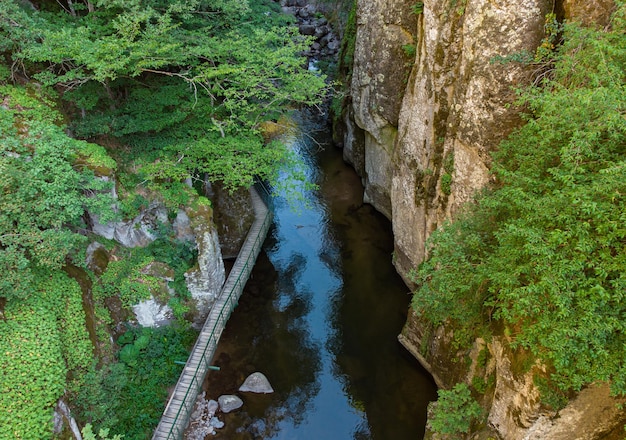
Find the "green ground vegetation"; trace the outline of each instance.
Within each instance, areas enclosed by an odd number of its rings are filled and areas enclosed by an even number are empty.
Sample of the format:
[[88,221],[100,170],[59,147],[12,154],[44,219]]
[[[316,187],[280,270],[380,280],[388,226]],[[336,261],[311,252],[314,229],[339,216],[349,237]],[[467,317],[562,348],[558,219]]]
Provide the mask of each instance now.
[[[273,181],[282,165],[292,163],[294,156],[283,144],[264,141],[260,127],[296,106],[319,103],[325,92],[325,78],[308,71],[301,54],[310,42],[296,32],[292,19],[283,15],[274,1],[208,0],[62,0],[0,1],[0,260],[0,399],[9,416],[0,419],[0,438],[35,439],[51,437],[53,407],[61,397],[69,402],[81,426],[90,423],[91,434],[102,432],[102,437],[124,434],[126,438],[148,438],[163,407],[166,387],[175,381],[194,334],[182,322],[175,328],[144,333],[142,329],[130,329],[112,352],[97,360],[86,326],[79,284],[62,270],[69,263],[84,270],[85,245],[91,240],[87,212],[98,215],[102,222],[131,218],[156,198],[166,205],[171,219],[179,208],[198,202],[198,194],[182,181],[207,178],[231,189],[250,185],[255,175]],[[179,318],[186,314],[184,272],[194,263],[194,249],[175,241],[165,225],[155,232],[160,238],[148,247],[130,252],[101,239],[116,257],[101,276],[85,271],[94,288],[96,336],[104,347],[111,318],[103,304],[113,296],[126,306],[154,291],[157,281],[140,272],[146,264],[157,262],[169,265],[178,295],[171,304]],[[114,180],[119,198],[116,211],[112,210],[111,190]],[[140,406],[142,416],[131,420]]]
[[414,277],[419,286],[413,298],[413,306],[421,317],[434,324],[447,323],[467,336],[466,345],[479,332],[503,332],[510,339],[513,349],[524,349],[547,366],[549,374],[540,380],[544,390],[551,389],[563,395],[597,381],[608,381],[615,394],[626,395],[626,307],[624,297],[626,290],[626,91],[626,8],[621,0],[607,29],[584,28],[572,23],[561,28],[563,43],[552,51],[549,64],[542,53],[542,75],[532,87],[519,91],[519,103],[526,115],[527,123],[504,141],[494,155],[493,173],[498,184],[483,193],[452,222],[448,222],[432,236],[429,259],[420,266]]

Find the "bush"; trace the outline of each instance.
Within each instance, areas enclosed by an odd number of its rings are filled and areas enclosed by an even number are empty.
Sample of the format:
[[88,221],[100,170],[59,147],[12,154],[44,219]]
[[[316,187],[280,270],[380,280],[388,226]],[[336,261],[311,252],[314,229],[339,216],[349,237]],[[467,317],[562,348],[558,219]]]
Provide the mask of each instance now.
[[[0,417],[0,438],[31,439],[49,438],[51,434],[53,409],[57,401],[68,388],[76,388],[81,384],[92,360],[92,349],[84,323],[85,317],[82,307],[80,286],[61,271],[37,275],[38,289],[36,293],[23,300],[8,301],[4,310],[5,320],[0,321],[0,405],[6,417]],[[70,376],[73,382],[68,382]]]
[[[188,326],[179,326],[175,325],[156,329],[148,328],[131,328],[117,340],[121,348],[118,354],[119,361],[99,370],[92,370],[87,379],[87,384],[81,391],[77,399],[81,421],[91,423],[99,429],[107,429],[113,434],[123,434],[125,440],[149,439],[157,424],[165,407],[168,387],[175,384],[183,367],[180,363],[186,360],[198,334]],[[141,415],[137,414],[137,408],[141,408]]]
[[480,418],[483,412],[479,404],[472,398],[471,393],[467,385],[463,383],[457,383],[452,390],[438,390],[438,399],[433,410],[432,416],[429,420],[430,427],[435,433],[454,435],[462,433],[468,433],[472,423]]

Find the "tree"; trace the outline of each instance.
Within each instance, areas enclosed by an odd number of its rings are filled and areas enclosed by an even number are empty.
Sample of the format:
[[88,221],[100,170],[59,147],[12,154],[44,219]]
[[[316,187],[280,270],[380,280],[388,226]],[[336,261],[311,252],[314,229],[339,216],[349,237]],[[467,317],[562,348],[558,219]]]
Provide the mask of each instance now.
[[0,113],[0,130],[2,137],[0,148],[0,169],[2,173],[0,184],[0,271],[3,275],[0,279],[1,289],[5,298],[23,297],[31,293],[32,271],[38,268],[54,270],[65,264],[65,259],[85,238],[76,232],[86,208],[108,208],[110,200],[105,191],[109,185],[96,177],[93,170],[97,165],[114,166],[114,162],[97,146],[69,138],[62,130],[60,115],[52,107],[52,103],[34,89],[29,90],[0,84],[0,92],[4,108]]
[[[186,176],[205,171],[214,180],[222,180],[230,187],[249,185],[254,175],[272,179],[281,163],[289,160],[290,153],[279,144],[265,145],[260,133],[261,123],[276,118],[294,104],[318,104],[325,88],[325,79],[308,71],[301,54],[311,42],[289,26],[274,2],[257,2],[253,5],[240,1],[158,0],[136,0],[129,2],[94,2],[89,6],[66,3],[64,10],[41,11],[32,17],[40,30],[35,42],[23,45],[13,56],[38,80],[61,89],[64,98],[76,107],[72,128],[77,135],[87,138],[104,134],[122,138],[138,152],[148,149],[156,154],[144,156],[145,161],[160,160],[159,173],[180,174],[162,170],[167,167],[183,167]],[[219,153],[201,161],[197,160],[207,148]],[[194,159],[181,161],[181,156]]]

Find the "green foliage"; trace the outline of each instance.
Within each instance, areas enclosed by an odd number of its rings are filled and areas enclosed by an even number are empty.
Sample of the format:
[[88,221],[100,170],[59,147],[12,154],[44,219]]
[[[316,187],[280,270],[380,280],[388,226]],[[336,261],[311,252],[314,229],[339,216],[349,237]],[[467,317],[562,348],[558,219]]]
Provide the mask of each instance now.
[[422,2],[418,2],[411,6],[411,8],[412,12],[417,15],[419,15],[423,13],[424,7],[424,3]]
[[3,275],[0,279],[0,287],[7,297],[23,297],[33,291],[32,271],[38,267],[55,270],[61,267],[67,255],[76,251],[85,238],[74,232],[80,226],[85,208],[109,210],[110,197],[103,192],[109,185],[95,177],[93,170],[81,165],[77,158],[81,155],[89,160],[99,155],[99,160],[110,167],[114,166],[99,147],[67,137],[60,125],[61,117],[45,93],[32,89],[0,85],[0,93],[7,108],[0,112],[0,131],[2,138],[0,145],[0,168],[3,178],[0,184],[0,271]]
[[567,394],[544,377],[540,376],[534,376],[534,382],[540,392],[542,403],[550,407],[553,411],[558,411],[564,408],[569,400]]
[[100,429],[97,436],[93,432],[92,425],[89,423],[87,423],[81,432],[84,440],[122,440],[124,435],[116,435],[112,437],[109,437],[109,429]]
[[462,16],[465,12],[465,8],[467,3],[467,0],[450,0],[449,7],[448,5],[449,10],[453,10],[453,8],[455,12],[458,16]]
[[454,172],[454,152],[452,151],[444,156],[443,167],[444,172],[441,176],[440,186],[442,193],[446,195],[450,195],[451,193],[452,176]]
[[347,0],[344,7],[348,12],[343,29],[343,33],[340,50],[338,55],[337,66],[335,76],[337,77],[332,95],[332,99],[330,107],[330,112],[333,123],[333,127],[341,121],[343,112],[346,107],[346,99],[349,95],[348,86],[350,84],[354,63],[354,55],[356,39],[356,14],[357,4],[356,0]]
[[189,312],[190,307],[183,302],[180,297],[175,296],[170,298],[167,305],[171,308],[173,315],[176,319],[180,320],[184,319],[185,314]]
[[406,44],[408,45],[403,45],[402,48],[405,54],[408,58],[412,59],[415,57],[416,53],[416,45],[414,44]]
[[[188,295],[184,274],[193,264],[198,253],[192,243],[175,241],[166,235],[161,236],[144,248],[122,249],[117,250],[119,259],[109,262],[107,268],[94,285],[93,290],[94,298],[101,300],[108,297],[115,296],[119,298],[124,306],[129,308],[143,300],[148,299],[151,294],[162,301],[168,302],[171,300],[164,286],[165,278],[174,278],[167,284],[176,291],[177,296],[173,303],[176,307],[179,318],[184,314],[185,308],[181,301],[187,299]],[[160,266],[153,264],[156,262],[166,264]]]
[[536,50],[535,57],[536,62],[550,61],[553,57],[555,48],[558,42],[559,36],[564,29],[563,24],[558,22],[556,14],[553,12],[547,14],[545,17],[544,29],[545,35],[540,45]]
[[[130,2],[94,2],[92,11],[77,9],[58,10],[54,4],[47,4],[49,11],[31,14],[38,29],[38,37],[14,53],[14,58],[24,65],[44,84],[64,86],[63,98],[74,105],[73,128],[77,135],[87,138],[104,134],[121,137],[129,144],[151,145],[152,153],[146,158],[136,149],[130,154],[149,170],[168,176],[164,182],[155,176],[150,181],[172,205],[186,202],[178,182],[199,170],[179,167],[180,154],[192,157],[185,165],[209,168],[209,178],[224,181],[228,187],[248,185],[257,172],[264,179],[275,179],[277,169],[285,162],[286,150],[273,145],[265,147],[259,132],[260,123],[274,119],[294,104],[318,104],[326,88],[325,78],[307,70],[302,55],[311,41],[298,33],[273,1],[261,1],[252,3],[227,0],[207,2],[180,0],[164,4],[158,0],[143,0]],[[208,149],[215,153],[202,160],[202,152]]]
[[543,78],[542,86],[520,92],[520,103],[531,111],[526,124],[503,142],[495,155],[493,169],[498,181],[497,189],[483,195],[452,224],[447,224],[433,235],[431,258],[421,266],[416,279],[421,286],[414,296],[413,305],[422,316],[436,324],[450,320],[460,327],[485,326],[495,318],[514,328],[513,345],[528,349],[552,368],[550,384],[562,392],[597,381],[610,381],[614,393],[626,393],[624,301],[626,256],[624,252],[626,199],[626,158],[624,148],[626,141],[626,93],[624,87],[626,59],[624,5],[620,3],[609,30],[604,31],[568,25],[564,28],[564,44],[556,53],[553,76]]
[[[52,413],[57,401],[67,389],[78,387],[92,360],[91,346],[84,323],[80,286],[61,271],[47,275],[37,274],[37,292],[23,300],[8,300],[4,312],[5,320],[0,322],[0,368],[3,373],[0,377],[0,406],[8,417],[0,418],[0,438],[32,439],[49,438],[52,430]],[[73,378],[71,383],[67,382],[68,376]]]
[[98,283],[94,286],[93,293],[95,298],[100,300],[112,296],[118,296],[124,306],[129,308],[143,300],[148,299],[152,291],[158,289],[158,280],[154,277],[141,272],[154,260],[151,257],[144,256],[143,252],[129,252],[127,256],[117,261],[111,261],[108,265],[106,270],[101,276]]
[[442,193],[446,195],[450,195],[451,193],[452,175],[447,173],[443,173],[441,177],[441,181],[440,185]]
[[118,204],[122,216],[127,219],[131,219],[135,217],[141,213],[141,211],[148,208],[150,201],[141,194],[132,192],[119,199]]
[[37,35],[36,25],[27,10],[27,6],[21,2],[11,1],[4,1],[0,3],[0,53],[4,53],[10,51],[18,51],[27,44],[30,44]]
[[57,321],[57,328],[59,333],[61,345],[61,352],[65,360],[67,367],[75,381],[72,385],[73,387],[80,386],[82,375],[86,373],[93,360],[93,348],[85,324],[85,315],[82,302],[82,292],[78,283],[63,272],[59,271],[43,277],[38,286],[41,298],[55,310]]
[[438,390],[438,399],[434,408],[432,418],[429,419],[430,426],[434,432],[449,435],[456,435],[469,432],[472,423],[481,417],[483,413],[482,409],[478,403],[472,398],[470,388],[464,383],[457,383],[452,390]]
[[68,92],[64,94],[64,99],[71,102],[75,102],[79,107],[90,111],[86,117],[74,120],[72,126],[78,136],[85,137],[106,133],[119,137],[150,132],[159,132],[182,123],[189,116],[193,109],[195,100],[186,82],[176,78],[167,76],[152,78],[146,86],[136,81],[126,80],[117,81],[115,87],[121,89],[127,95],[124,100],[112,100],[104,88],[92,82],[82,87]]
[[476,214],[472,212],[460,213],[454,222],[448,222],[432,234],[431,240],[434,244],[430,252],[430,258],[421,265],[418,272],[412,274],[413,280],[421,286],[414,294],[412,304],[416,311],[435,325],[439,325],[451,319],[455,326],[473,328],[482,325],[488,317],[484,315],[484,303],[489,297],[487,274],[483,273],[481,263],[489,251],[493,238],[489,233],[492,223],[488,214],[480,216],[478,208]]
[[[188,327],[169,326],[160,329],[138,328],[130,329],[117,340],[121,347],[119,354],[119,362],[106,367],[101,370],[93,370],[89,376],[87,386],[82,389],[77,401],[80,412],[80,418],[91,423],[101,429],[109,429],[110,433],[123,434],[126,440],[149,439],[160,418],[166,402],[167,388],[175,383],[182,369],[175,361],[185,361],[197,334]],[[137,408],[141,408],[141,413],[137,413]]]
[[451,174],[454,172],[454,151],[450,151],[447,155],[446,153],[443,163],[443,167],[446,172],[446,173]]
[[[141,171],[153,186],[164,185],[163,181],[177,181],[168,177],[171,169],[179,174],[178,179],[191,175],[194,171],[207,174],[212,180],[221,180],[226,188],[232,189],[253,185],[255,175],[276,182],[279,164],[285,164],[294,159],[293,155],[279,142],[264,143],[261,135],[230,136],[222,137],[217,134],[208,134],[189,145],[186,141],[173,143],[163,150],[163,158],[157,162],[145,166]],[[231,151],[230,155],[223,155],[224,150]]]
[[357,2],[354,0],[350,9],[346,23],[339,56],[340,64],[343,75],[346,79],[345,83],[348,84],[351,76],[354,63],[354,54],[356,43],[356,20]]
[[[478,393],[482,395],[486,392],[490,385],[484,378],[480,376],[476,376],[472,378],[472,386]],[[490,376],[490,380],[493,377],[495,381],[495,376]]]
[[0,321],[0,366],[3,373],[0,377],[0,404],[6,417],[0,418],[0,438],[39,439],[49,437],[52,429],[52,413],[57,401],[64,392],[66,369],[62,356],[62,344],[56,326],[55,316],[49,308],[33,299],[7,303],[5,310],[6,321]]

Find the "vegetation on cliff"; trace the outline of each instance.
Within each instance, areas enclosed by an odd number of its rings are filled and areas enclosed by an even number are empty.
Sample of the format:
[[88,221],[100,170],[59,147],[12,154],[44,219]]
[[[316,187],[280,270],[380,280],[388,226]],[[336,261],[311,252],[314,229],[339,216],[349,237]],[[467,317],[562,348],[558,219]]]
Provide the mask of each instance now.
[[[90,421],[96,430],[109,427],[111,434],[124,434],[126,439],[149,437],[164,403],[165,387],[175,379],[193,334],[183,324],[180,329],[157,331],[128,330],[115,353],[99,350],[109,345],[106,327],[112,321],[104,304],[113,297],[127,306],[145,293],[155,278],[141,272],[146,263],[156,261],[170,265],[176,290],[185,290],[183,273],[189,268],[194,251],[174,242],[171,229],[152,231],[161,238],[145,248],[127,252],[99,237],[116,258],[102,275],[89,271],[84,262],[85,248],[90,239],[90,214],[96,214],[101,222],[131,218],[155,198],[168,208],[170,217],[199,194],[184,184],[185,180],[221,182],[227,189],[250,185],[254,175],[273,180],[282,164],[293,159],[290,152],[277,142],[265,143],[259,128],[295,104],[317,104],[325,87],[324,78],[308,71],[301,55],[309,41],[295,32],[275,1],[196,0],[66,1],[44,0],[12,0],[0,2],[0,308],[0,365],[4,373],[0,379],[0,407],[8,411],[0,421],[0,438],[51,438],[53,408],[60,397],[69,402],[81,426]],[[94,284],[96,334],[89,338],[79,284],[61,269],[70,264],[84,269],[86,282]],[[119,198],[116,213],[111,209],[113,185]],[[115,355],[118,361],[108,366],[101,363]]]
[[542,74],[534,86],[520,91],[518,103],[527,116],[527,123],[508,138],[494,155],[493,171],[497,184],[477,197],[475,202],[433,234],[428,258],[414,275],[418,285],[412,305],[420,316],[435,325],[448,323],[457,330],[461,343],[468,343],[476,334],[504,333],[513,347],[525,349],[548,367],[549,377],[542,379],[545,400],[557,407],[567,394],[595,381],[608,381],[616,394],[626,394],[626,304],[624,300],[626,289],[626,88],[626,6],[620,1],[607,29],[584,28],[572,23],[562,27],[563,43],[554,52],[550,64],[542,64]]

